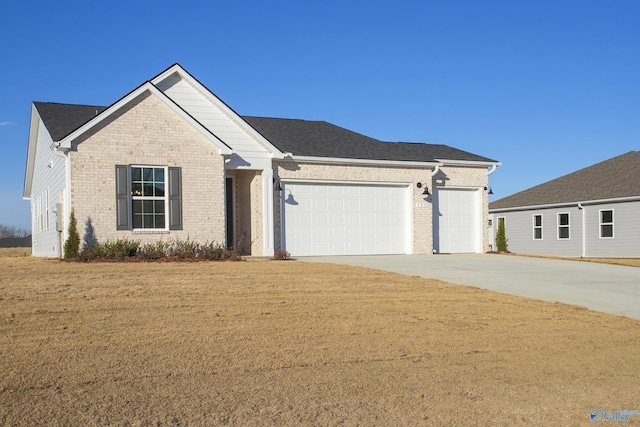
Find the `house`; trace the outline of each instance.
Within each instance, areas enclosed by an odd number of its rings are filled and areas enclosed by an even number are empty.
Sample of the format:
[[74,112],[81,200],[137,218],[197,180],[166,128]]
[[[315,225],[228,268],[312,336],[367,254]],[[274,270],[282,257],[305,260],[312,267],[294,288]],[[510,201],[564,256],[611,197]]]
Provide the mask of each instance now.
[[295,256],[312,255],[393,254],[447,252],[482,252],[487,250],[488,176],[499,165],[497,161],[443,145],[380,141],[325,122],[240,116],[177,63],[107,107],[34,102],[32,108],[23,198],[31,200],[34,256],[60,256],[72,209],[75,215],[82,240],[136,239],[143,243],[175,239],[222,243],[240,248],[253,255],[269,256],[281,248]]
[[491,235],[495,236],[498,223],[504,222],[509,251],[524,254],[576,257],[640,257],[640,170],[640,150],[621,155],[490,203]]

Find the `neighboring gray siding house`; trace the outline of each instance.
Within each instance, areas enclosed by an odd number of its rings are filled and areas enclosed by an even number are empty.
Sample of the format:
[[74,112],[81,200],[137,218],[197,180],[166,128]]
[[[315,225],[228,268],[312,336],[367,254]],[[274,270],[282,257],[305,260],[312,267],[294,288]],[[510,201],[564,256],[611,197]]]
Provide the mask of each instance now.
[[277,248],[289,251],[293,256],[312,255],[390,254],[446,252],[483,252],[489,248],[486,226],[488,211],[488,175],[500,164],[494,160],[443,145],[382,142],[325,122],[240,116],[177,63],[107,107],[33,102],[23,197],[31,201],[33,226],[33,254],[39,256],[61,256],[72,209],[78,221],[81,238],[89,240],[137,239],[144,243],[159,240],[187,239],[237,246],[242,240],[251,255],[271,256]]
[[499,222],[504,221],[509,250],[514,253],[574,257],[640,257],[640,151],[632,151],[493,202],[489,206],[491,226],[490,233],[493,238]]

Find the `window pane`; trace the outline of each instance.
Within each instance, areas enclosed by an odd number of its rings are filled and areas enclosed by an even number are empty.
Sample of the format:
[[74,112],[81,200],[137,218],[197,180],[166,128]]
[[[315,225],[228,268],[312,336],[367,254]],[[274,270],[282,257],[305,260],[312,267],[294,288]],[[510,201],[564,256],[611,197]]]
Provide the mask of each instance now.
[[559,230],[559,238],[564,239],[568,239],[569,237],[569,228],[567,227],[560,227]]
[[134,215],[143,213],[142,212],[142,201],[140,200],[133,200],[132,205],[132,210]]
[[141,179],[141,168],[132,168],[131,171],[132,177],[132,181],[140,181]]
[[164,191],[165,185],[164,187],[164,183],[156,183],[155,186],[155,196],[158,197],[162,197],[165,195]]
[[154,212],[157,214],[163,214],[165,210],[165,205],[163,200],[156,200],[158,201],[154,201],[154,208],[155,208]]
[[155,168],[154,179],[154,181],[159,182],[164,182],[164,168]]
[[143,200],[142,202],[143,206],[142,209],[145,214],[154,212],[153,211],[153,205],[154,201],[152,200]]
[[138,228],[142,228],[142,215],[138,214],[134,214],[133,219],[133,227],[134,229]]
[[565,214],[559,214],[558,219],[559,217],[559,225],[569,225],[569,214]]
[[165,216],[163,215],[156,215],[155,218],[155,228],[165,228]]
[[534,229],[534,239],[542,239],[542,230],[541,228],[538,228]]
[[542,226],[542,217],[541,215],[538,215],[534,216],[534,224],[537,228],[538,227]]
[[609,210],[605,211],[601,211],[601,222],[604,223],[612,223],[613,221],[613,212],[612,210]]
[[154,216],[152,215],[144,215],[144,224],[143,228],[154,228]]
[[613,237],[613,226],[611,225],[602,225],[601,228],[601,237]]
[[149,181],[153,181],[153,168],[143,168],[143,180],[148,182]]
[[139,182],[133,182],[132,185],[132,195],[135,196],[141,196],[142,194],[142,184]]

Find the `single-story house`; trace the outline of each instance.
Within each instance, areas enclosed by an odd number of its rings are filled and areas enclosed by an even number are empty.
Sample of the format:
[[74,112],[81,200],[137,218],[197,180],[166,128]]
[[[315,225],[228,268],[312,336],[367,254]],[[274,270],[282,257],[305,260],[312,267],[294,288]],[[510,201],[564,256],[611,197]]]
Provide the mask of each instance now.
[[504,223],[509,252],[526,254],[573,257],[640,257],[640,151],[632,151],[490,203],[490,235],[494,237],[500,222]]
[[177,63],[107,107],[34,102],[32,108],[23,198],[31,200],[33,227],[33,256],[60,256],[72,209],[76,217],[81,238],[87,241],[134,239],[146,243],[161,239],[221,243],[253,255],[270,256],[280,248],[295,256],[314,255],[393,254],[445,252],[482,252],[488,250],[488,232],[485,226],[488,215],[488,176],[499,165],[497,161],[447,146],[418,143],[385,142],[321,121],[241,116],[227,105]]

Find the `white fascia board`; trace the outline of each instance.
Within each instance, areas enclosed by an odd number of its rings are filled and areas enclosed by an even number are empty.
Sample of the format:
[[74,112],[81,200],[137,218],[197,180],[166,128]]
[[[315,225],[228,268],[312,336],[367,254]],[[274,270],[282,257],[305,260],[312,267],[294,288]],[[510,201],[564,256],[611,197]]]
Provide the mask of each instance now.
[[292,160],[297,162],[306,163],[338,164],[357,165],[382,166],[418,168],[424,168],[431,169],[437,166],[442,166],[442,164],[438,162],[425,162],[405,161],[383,160],[364,159],[342,158],[319,157],[309,156],[301,156],[291,155],[284,160]]
[[622,203],[627,202],[640,201],[640,196],[629,196],[629,197],[602,199],[583,201],[578,201],[558,203],[552,204],[534,205],[505,208],[499,208],[489,209],[489,213],[513,212],[518,211],[539,210],[544,209],[550,209],[575,206],[580,205],[586,206],[613,203]]
[[159,90],[150,82],[148,81],[119,100],[97,116],[64,138],[58,143],[58,147],[65,149],[70,149],[72,141],[80,136],[110,116],[138,96],[147,91],[156,96],[175,112],[217,146],[221,155],[229,155],[233,152],[226,144],[214,135],[206,128],[181,108],[172,100]]
[[437,161],[442,163],[443,166],[471,166],[480,167],[500,166],[503,164],[500,162],[492,162],[474,161],[456,160],[440,159],[436,159]]
[[176,73],[210,102],[219,108],[260,145],[268,151],[272,158],[277,159],[283,159],[285,154],[272,144],[251,126],[238,114],[229,106],[178,64],[174,65],[150,81],[155,85],[172,75]]
[[23,199],[30,201],[35,163],[35,158],[37,149],[38,133],[41,119],[35,106],[32,102],[32,104],[29,133],[27,158],[26,162],[23,192]]

